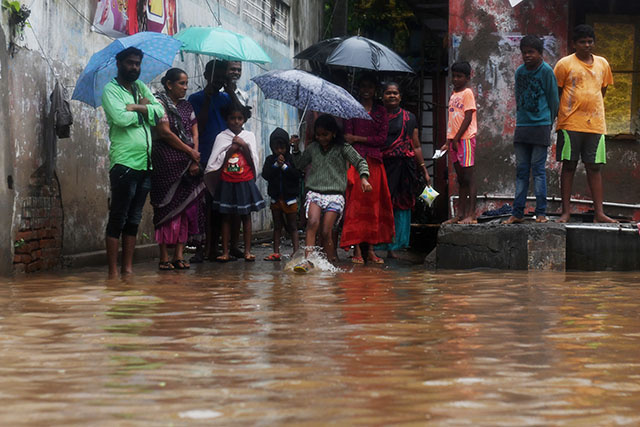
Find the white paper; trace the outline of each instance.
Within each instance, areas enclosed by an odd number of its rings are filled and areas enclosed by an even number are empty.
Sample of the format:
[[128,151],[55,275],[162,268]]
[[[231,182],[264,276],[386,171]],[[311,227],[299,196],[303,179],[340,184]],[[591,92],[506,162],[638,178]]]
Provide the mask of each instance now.
[[440,149],[436,150],[432,158],[434,160],[436,160],[442,157],[443,157],[447,150],[438,150]]
[[524,0],[509,0],[510,3],[512,7],[514,7],[523,1]]

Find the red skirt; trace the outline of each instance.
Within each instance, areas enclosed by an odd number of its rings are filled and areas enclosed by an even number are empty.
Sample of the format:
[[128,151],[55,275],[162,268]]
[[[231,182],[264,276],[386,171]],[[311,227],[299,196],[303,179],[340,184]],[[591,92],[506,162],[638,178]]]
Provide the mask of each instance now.
[[395,233],[394,224],[393,207],[387,181],[386,173],[382,161],[367,157],[370,175],[368,179],[373,188],[371,192],[364,193],[361,188],[359,175],[356,169],[352,166],[348,170],[348,180],[346,192],[346,205],[340,245],[343,248],[362,243],[376,244],[392,242]]

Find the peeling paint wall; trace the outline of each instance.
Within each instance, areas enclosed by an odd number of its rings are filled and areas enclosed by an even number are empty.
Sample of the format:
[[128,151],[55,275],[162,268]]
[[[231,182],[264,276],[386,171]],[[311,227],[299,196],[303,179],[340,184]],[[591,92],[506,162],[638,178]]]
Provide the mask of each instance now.
[[[475,175],[478,186],[478,194],[508,196],[501,200],[491,203],[478,200],[478,213],[505,202],[511,203],[515,188],[515,158],[512,141],[515,123],[514,75],[516,69],[522,62],[519,45],[522,35],[533,34],[543,37],[545,46],[544,59],[553,67],[558,59],[568,54],[569,20],[568,2],[552,0],[526,0],[512,8],[507,0],[451,0],[449,25],[450,47],[450,64],[456,61],[469,61],[472,67],[472,75],[470,86],[476,93],[478,126]],[[637,203],[640,199],[640,191],[633,178],[637,175],[638,144],[631,144],[627,142],[611,142],[607,144],[608,154],[608,163],[603,171],[605,201],[624,203]],[[548,173],[548,195],[560,197],[560,163],[555,161],[555,135],[546,165]],[[573,191],[574,197],[590,199],[584,169],[581,164],[575,177]],[[454,176],[450,176],[450,194],[457,194]],[[550,203],[549,212],[559,210],[559,203]],[[626,215],[633,214],[627,210]]]
[[[4,125],[0,127],[0,241],[3,242],[0,246],[0,275],[8,275],[12,270],[13,251],[12,226],[12,221],[14,206],[14,190],[10,187],[13,187],[14,173],[13,163],[14,153],[13,146],[10,142],[10,134],[8,126]],[[0,94],[7,94],[9,89],[9,78],[8,55],[7,51],[1,48],[7,44],[4,28],[0,28]],[[0,102],[0,123],[5,124],[9,122],[9,115],[7,98],[3,96],[4,102]]]
[[[0,94],[5,101],[0,108],[0,119],[7,124],[0,132],[0,168],[3,184],[0,188],[0,205],[3,213],[0,226],[1,249],[9,255],[1,258],[10,260],[14,237],[21,219],[20,209],[14,208],[29,196],[29,186],[35,172],[43,163],[44,122],[48,105],[48,99],[57,78],[68,90],[70,95],[76,80],[92,54],[112,42],[109,38],[90,30],[90,25],[78,12],[91,21],[95,12],[96,0],[80,0],[73,3],[77,11],[63,0],[32,1],[31,28],[25,29],[25,39],[17,41],[18,49],[13,57],[8,56],[6,48],[8,41],[2,40],[4,34],[0,31],[0,41],[5,41],[1,54]],[[104,249],[104,232],[107,220],[109,191],[108,172],[108,129],[102,108],[95,109],[76,101],[71,101],[74,120],[71,138],[58,140],[57,167],[64,218],[63,256]],[[297,127],[298,110],[275,101],[265,101],[259,89],[248,79],[270,69],[293,67],[294,40],[315,41],[319,38],[322,2],[318,0],[297,1],[291,12],[288,42],[255,29],[241,15],[241,7],[236,13],[221,7],[212,7],[215,14],[219,12],[223,27],[251,36],[273,58],[273,63],[262,66],[245,63],[239,87],[249,93],[254,115],[246,127],[255,133],[261,145],[259,152],[262,158],[269,153],[268,136],[277,125],[291,131]],[[195,25],[208,26],[217,24],[205,0],[181,0],[179,15],[180,29]],[[185,53],[183,59],[178,56],[174,65],[185,69],[191,77],[190,93],[202,87],[204,65],[210,58]],[[150,243],[153,235],[152,210],[147,202],[139,234],[139,243]],[[254,230],[268,229],[271,224],[270,212],[266,209],[254,216]],[[15,192],[7,189],[6,176],[13,174]],[[266,183],[259,177],[258,185],[266,197]],[[0,30],[8,32],[6,18],[3,14]],[[9,265],[0,265],[0,273],[12,269]],[[299,20],[312,22],[309,26],[299,25]],[[150,86],[159,90],[160,84],[156,81]],[[297,22],[298,33],[294,33],[293,22]],[[304,14],[294,17],[293,12]]]

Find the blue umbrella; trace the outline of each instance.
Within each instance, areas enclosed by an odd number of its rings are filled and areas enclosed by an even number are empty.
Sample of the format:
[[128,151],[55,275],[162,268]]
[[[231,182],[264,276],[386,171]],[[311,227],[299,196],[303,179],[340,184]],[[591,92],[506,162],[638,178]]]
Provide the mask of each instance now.
[[266,98],[278,100],[303,110],[309,110],[329,114],[346,119],[356,118],[371,119],[364,107],[344,89],[321,78],[304,71],[292,69],[294,70],[274,70],[250,79],[260,87]]
[[150,32],[141,32],[130,36],[118,39],[114,41],[106,47],[93,55],[78,79],[73,93],[72,98],[86,103],[94,107],[100,106],[102,93],[105,86],[111,79],[117,76],[116,54],[129,47],[135,47],[143,51],[144,55],[141,67],[140,79],[146,83],[150,82],[158,75],[172,66],[175,56],[183,43],[165,34]]

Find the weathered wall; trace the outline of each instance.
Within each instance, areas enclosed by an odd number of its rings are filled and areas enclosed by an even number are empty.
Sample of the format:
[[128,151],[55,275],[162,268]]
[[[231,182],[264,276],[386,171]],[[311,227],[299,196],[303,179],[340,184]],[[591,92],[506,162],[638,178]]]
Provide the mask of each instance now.
[[[25,222],[25,210],[39,185],[40,168],[44,163],[43,150],[45,112],[48,108],[48,97],[57,79],[66,86],[70,94],[77,78],[92,54],[107,45],[112,40],[90,30],[90,25],[64,0],[45,0],[32,3],[31,23],[14,57],[9,57],[5,48],[1,51],[0,96],[10,101],[0,106],[0,120],[9,124],[0,130],[0,169],[3,183],[0,189],[0,205],[3,213],[0,217],[0,250],[7,255],[0,264],[0,273],[10,271],[14,243]],[[108,129],[102,108],[95,109],[76,101],[71,101],[74,118],[71,138],[58,141],[56,169],[60,188],[59,194],[50,197],[58,198],[63,214],[59,227],[63,255],[103,250],[109,192],[108,173]],[[260,90],[248,79],[269,69],[291,68],[294,45],[293,23],[302,19],[291,14],[289,42],[285,42],[255,29],[239,13],[220,7],[222,26],[248,35],[261,45],[273,59],[273,63],[262,66],[245,63],[239,87],[249,93],[254,110],[254,116],[246,127],[254,132],[261,144],[260,155],[268,154],[268,135],[278,125],[292,132],[297,124],[297,110],[278,102],[265,101]],[[217,25],[205,0],[180,0],[179,27]],[[318,23],[321,13],[320,0],[305,0],[296,3],[296,10],[306,15],[302,18],[313,23],[308,27],[300,26],[296,38],[317,41]],[[185,54],[182,60],[178,55],[174,65],[185,69],[191,77],[190,92],[201,89],[204,64],[211,58]],[[147,203],[139,235],[139,243],[152,243],[151,208]],[[80,13],[91,20],[95,12],[95,0],[82,0],[73,3]],[[271,223],[270,212],[266,209],[254,217],[254,230],[268,229]],[[6,179],[12,173],[15,190],[8,190]],[[257,184],[266,196],[266,185],[260,177]],[[2,30],[7,31],[6,15],[2,17]],[[57,182],[51,181],[51,191],[57,193]],[[151,85],[157,90],[160,86],[155,82]]]
[[[12,217],[14,206],[13,175],[13,163],[14,153],[12,144],[10,144],[10,134],[8,126],[0,126],[0,243],[0,275],[6,275],[12,271]],[[6,50],[1,48],[2,46],[6,46],[6,38],[4,29],[0,27],[0,91],[0,95],[8,94],[9,90],[9,56]],[[9,122],[8,102],[0,102],[0,123],[5,124]],[[4,95],[3,100],[8,99]]]
[[[515,126],[514,71],[522,62],[519,45],[522,35],[534,34],[544,38],[545,46],[544,59],[553,67],[559,58],[567,54],[569,23],[568,2],[560,2],[553,0],[527,0],[512,8],[507,0],[450,0],[449,34],[450,38],[450,64],[456,61],[469,61],[472,67],[472,76],[470,86],[476,94],[478,111],[478,129],[476,156],[476,180],[478,184],[478,195],[507,196],[496,203],[510,202],[515,190],[515,155],[513,151],[512,139]],[[633,179],[637,174],[637,143],[608,142],[608,163],[603,171],[605,201],[624,203],[638,203],[640,192]],[[559,175],[561,164],[555,161],[555,135],[547,162],[548,178],[548,195],[560,197]],[[576,175],[573,193],[574,197],[590,199],[584,168],[580,166]],[[454,177],[450,175],[451,193],[457,194]],[[487,206],[486,202],[479,200],[478,213],[482,212]],[[559,204],[553,203],[549,205],[550,212],[559,209]],[[627,210],[625,214],[633,214]]]

